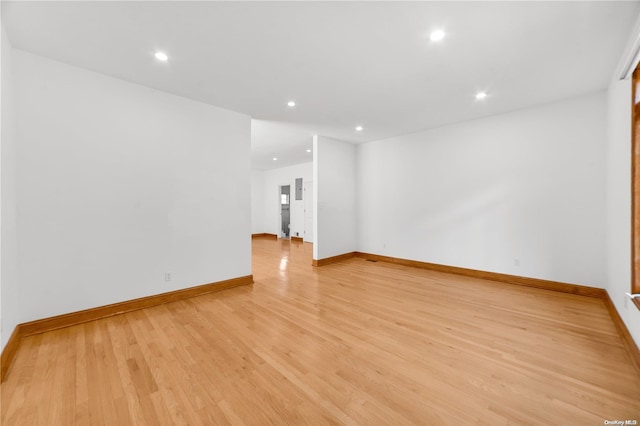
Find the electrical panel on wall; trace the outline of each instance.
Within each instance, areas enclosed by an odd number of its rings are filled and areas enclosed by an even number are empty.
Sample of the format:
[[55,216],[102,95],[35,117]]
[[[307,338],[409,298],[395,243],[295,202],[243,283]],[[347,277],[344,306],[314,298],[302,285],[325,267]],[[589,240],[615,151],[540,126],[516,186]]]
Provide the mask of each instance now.
[[301,178],[296,178],[295,181],[295,199],[298,200],[302,200],[303,198],[303,179]]

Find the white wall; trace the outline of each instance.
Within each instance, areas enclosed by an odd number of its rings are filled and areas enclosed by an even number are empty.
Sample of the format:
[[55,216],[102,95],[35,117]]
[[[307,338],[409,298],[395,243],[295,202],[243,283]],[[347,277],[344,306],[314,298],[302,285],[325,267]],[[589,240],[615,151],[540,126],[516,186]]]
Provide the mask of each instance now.
[[[2,159],[2,143],[5,139],[3,132],[6,132],[5,128],[8,117],[8,109],[5,104],[9,101],[9,97],[6,92],[7,86],[10,86],[9,71],[9,63],[6,58],[2,58],[4,51],[5,53],[10,47],[4,26],[1,19],[2,15],[0,11],[0,165]],[[2,336],[3,335],[2,320],[2,256],[3,252],[0,243],[0,349],[4,347]],[[2,201],[0,196],[0,234],[2,227]],[[0,167],[0,188],[4,180],[1,175],[5,168]]]
[[631,175],[631,80],[613,81],[608,90],[608,127],[606,200],[607,260],[607,290],[618,311],[638,346],[640,346],[640,312],[625,295],[631,288]]
[[448,265],[600,287],[605,284],[604,187],[604,172],[606,100],[604,91],[565,101],[366,144],[359,146],[359,251]]
[[[19,298],[3,302],[17,305],[16,316],[10,316],[8,325],[149,295],[251,274],[250,120],[247,116],[125,82],[14,49],[14,101],[17,124],[18,259]],[[164,282],[165,271],[173,274],[173,281]]]
[[20,293],[17,276],[17,257],[16,180],[15,155],[16,145],[13,106],[13,95],[12,84],[13,80],[12,49],[4,29],[2,27],[1,42],[1,111],[0,177],[1,204],[0,213],[1,222],[0,227],[1,240],[0,249],[0,345],[3,349],[16,324],[15,320],[19,315],[19,307],[15,302],[18,298]]
[[304,234],[304,200],[295,200],[295,178],[303,178],[303,182],[312,181],[312,163],[304,163],[296,165],[275,169],[269,170],[263,172],[264,228],[261,232],[281,235],[281,217],[279,187],[285,185],[290,185],[291,189],[290,222],[290,235],[296,236],[296,232],[301,238]]
[[252,234],[264,233],[264,216],[265,212],[264,197],[264,171],[251,171],[251,230]]
[[353,144],[321,136],[314,136],[313,148],[314,152],[313,170],[314,182],[314,236],[313,259],[322,259],[355,251],[357,247],[356,220],[356,148]]

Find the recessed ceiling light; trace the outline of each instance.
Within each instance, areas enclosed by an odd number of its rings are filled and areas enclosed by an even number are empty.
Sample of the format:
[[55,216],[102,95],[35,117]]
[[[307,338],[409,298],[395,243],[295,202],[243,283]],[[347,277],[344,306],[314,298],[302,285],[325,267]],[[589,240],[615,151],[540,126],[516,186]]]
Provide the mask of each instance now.
[[306,152],[309,153],[312,151],[311,149],[307,149]]
[[155,58],[160,61],[166,62],[168,60],[168,56],[163,52],[159,51],[155,53]]
[[297,104],[293,101],[289,101],[287,104],[288,107],[295,107],[296,105]]
[[273,161],[277,161],[277,158],[275,157],[272,158]]
[[363,130],[363,127],[362,126],[358,126],[354,129],[359,132]]
[[487,93],[485,92],[478,92],[475,96],[476,99],[479,100],[485,99],[487,97]]
[[430,40],[433,41],[438,41],[442,40],[445,36],[445,32],[441,30],[435,30],[437,31],[433,31],[430,35]]

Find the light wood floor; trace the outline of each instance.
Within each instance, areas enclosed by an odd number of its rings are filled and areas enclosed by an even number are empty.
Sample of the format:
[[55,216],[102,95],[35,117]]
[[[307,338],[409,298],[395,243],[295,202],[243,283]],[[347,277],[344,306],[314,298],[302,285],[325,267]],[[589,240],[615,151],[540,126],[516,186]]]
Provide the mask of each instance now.
[[133,425],[263,424],[464,425],[470,424],[603,425],[605,420],[640,419],[640,382],[601,300],[356,259],[315,269],[311,267],[311,245],[263,239],[253,241],[255,284],[26,338],[22,343],[7,381],[2,386],[1,425],[60,425],[83,424]]

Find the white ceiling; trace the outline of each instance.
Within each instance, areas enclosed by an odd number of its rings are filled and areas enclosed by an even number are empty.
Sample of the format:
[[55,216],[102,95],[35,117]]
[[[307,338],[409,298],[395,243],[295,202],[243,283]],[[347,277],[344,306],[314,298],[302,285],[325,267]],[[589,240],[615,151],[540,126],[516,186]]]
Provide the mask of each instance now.
[[[252,143],[252,169],[257,170],[265,170],[298,164],[312,161],[313,155],[306,150],[311,150],[314,132],[309,128],[295,124],[253,119],[251,131]],[[272,158],[277,158],[276,162]]]
[[[53,59],[179,95],[248,114],[253,117],[253,168],[266,169],[311,160],[306,150],[314,132],[357,144],[566,98],[606,87],[640,8],[638,2],[475,2],[92,2],[2,2],[2,15],[13,46]],[[428,34],[439,27],[447,33],[443,42],[430,42]],[[152,57],[156,50],[163,50],[170,56],[168,63],[159,63]],[[484,102],[474,101],[475,92],[485,90],[490,94]],[[286,107],[288,99],[298,102],[294,109]],[[354,130],[355,125],[365,126],[361,134]]]

